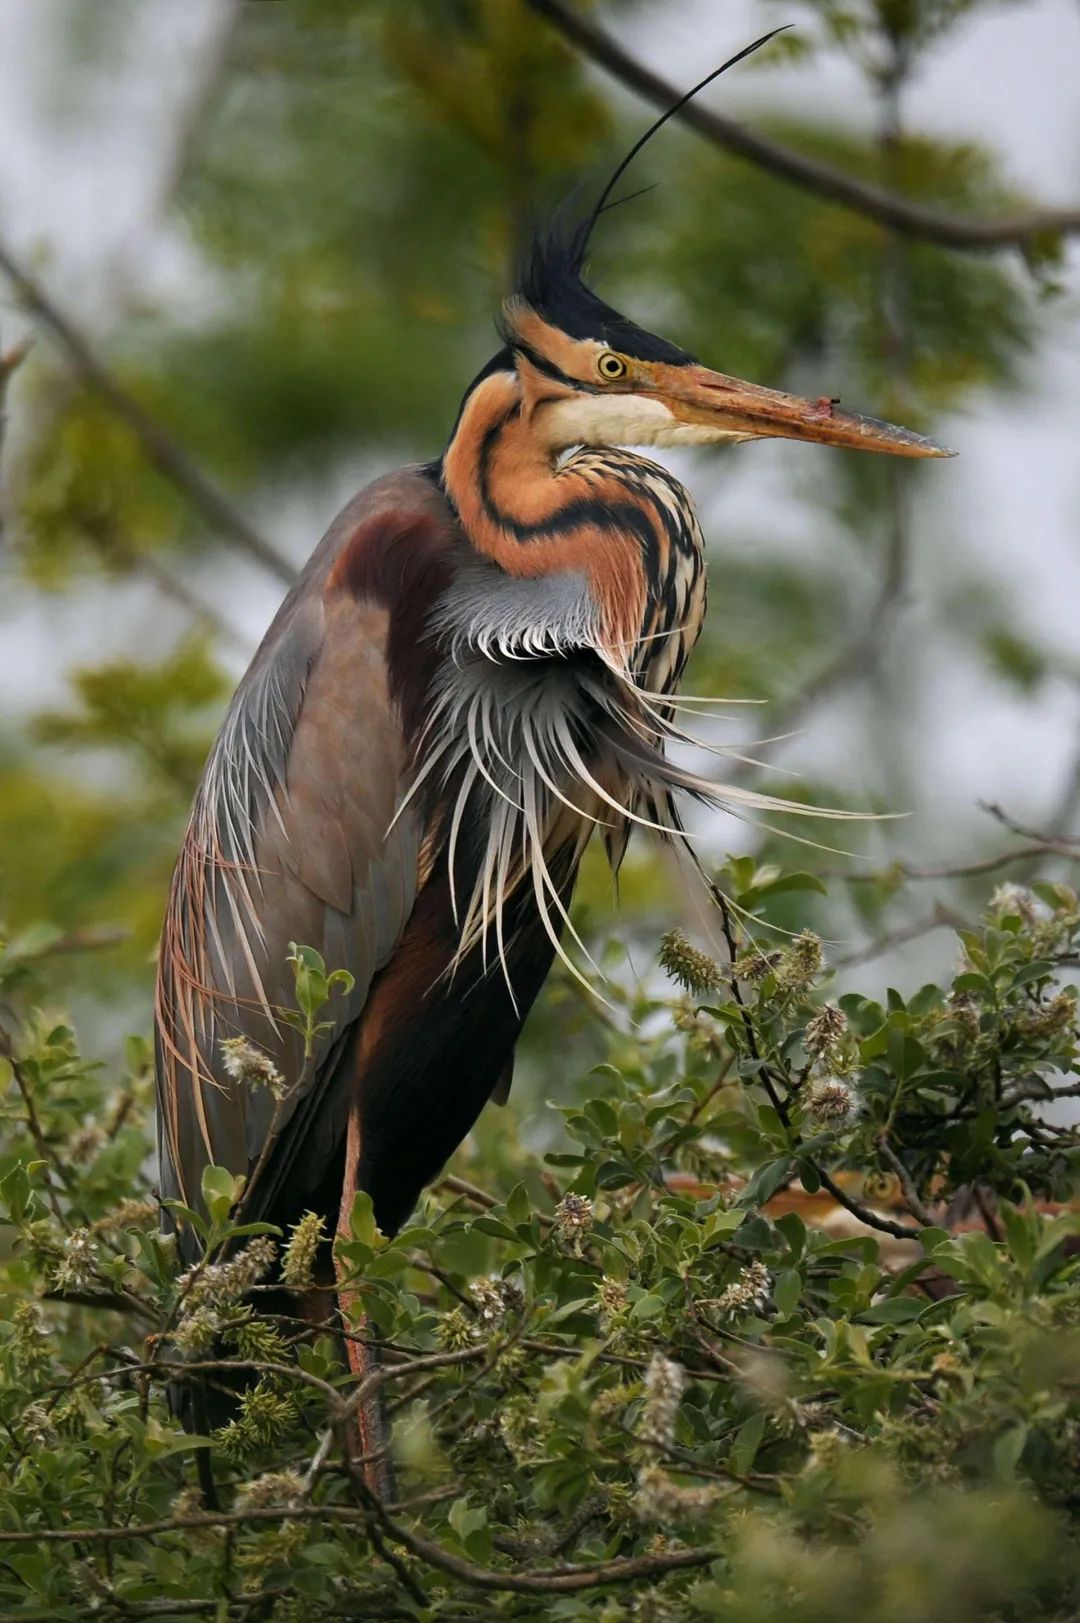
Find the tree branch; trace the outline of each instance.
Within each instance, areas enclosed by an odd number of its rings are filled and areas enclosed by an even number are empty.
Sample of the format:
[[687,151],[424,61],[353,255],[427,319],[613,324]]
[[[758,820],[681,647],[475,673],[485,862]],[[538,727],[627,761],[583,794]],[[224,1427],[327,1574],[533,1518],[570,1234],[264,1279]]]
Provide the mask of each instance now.
[[871,1208],[851,1198],[820,1164],[811,1162],[822,1185],[835,1200],[851,1215],[866,1226],[899,1239],[917,1241],[920,1237],[920,1230],[884,1217]]
[[[388,1536],[432,1567],[474,1588],[514,1593],[567,1593],[614,1583],[632,1582],[707,1564],[719,1558],[718,1550],[692,1547],[591,1563],[565,1563],[553,1568],[512,1572],[483,1567],[453,1554],[440,1545],[395,1523],[384,1511],[378,1518]],[[279,1523],[293,1520],[339,1522],[364,1525],[370,1521],[370,1509],[355,1509],[338,1505],[293,1505],[165,1518],[160,1521],[108,1527],[0,1531],[0,1546],[26,1544],[114,1543],[190,1530],[239,1526],[246,1523]]]
[[905,1203],[912,1216],[924,1227],[933,1227],[933,1220],[921,1200],[913,1180],[907,1168],[890,1143],[887,1132],[883,1131],[878,1137],[877,1146],[880,1154],[899,1181]]
[[894,948],[905,945],[941,928],[949,928],[956,930],[969,928],[969,922],[939,902],[929,914],[877,937],[849,954],[834,957],[832,961],[834,968],[849,968],[864,964]]
[[128,551],[132,568],[143,572],[163,596],[176,604],[209,632],[238,649],[250,652],[250,643],[216,608],[201,598],[180,574],[174,572],[160,556],[152,551],[141,552],[132,546]]
[[1007,849],[993,855],[952,864],[917,866],[898,858],[884,867],[865,872],[852,872],[835,869],[824,871],[821,876],[825,880],[839,880],[851,884],[883,883],[894,877],[908,881],[931,881],[982,876],[1013,864],[1041,856],[1054,855],[1080,862],[1080,849],[1069,851],[1054,839],[1052,843],[1033,839],[1031,843]]
[[56,339],[77,375],[98,394],[108,407],[134,434],[152,466],[189,499],[211,529],[222,535],[235,548],[247,554],[284,583],[291,586],[296,573],[292,565],[248,521],[179,441],[120,384],[81,332],[4,244],[0,241],[0,271],[12,285],[25,307]]
[[1053,834],[1030,828],[1018,822],[997,803],[980,801],[980,807],[1009,831],[1042,847],[1044,851],[1051,852],[1075,860],[1080,856],[1080,836]]
[[[7,419],[6,408],[6,398],[9,385],[15,373],[26,357],[31,346],[31,341],[27,339],[15,345],[10,351],[0,353],[0,488],[2,488],[3,460],[3,450]],[[3,532],[4,520],[3,509],[0,507],[0,536]]]
[[[1036,208],[997,218],[976,219],[918,202],[852,176],[830,164],[808,156],[733,119],[691,101],[675,116],[718,146],[757,165],[766,172],[872,220],[901,235],[961,250],[988,250],[1000,247],[1027,247],[1036,237],[1080,234],[1080,208]],[[586,56],[629,88],[660,107],[670,107],[681,93],[626,52],[620,44],[560,0],[525,0],[526,4]]]

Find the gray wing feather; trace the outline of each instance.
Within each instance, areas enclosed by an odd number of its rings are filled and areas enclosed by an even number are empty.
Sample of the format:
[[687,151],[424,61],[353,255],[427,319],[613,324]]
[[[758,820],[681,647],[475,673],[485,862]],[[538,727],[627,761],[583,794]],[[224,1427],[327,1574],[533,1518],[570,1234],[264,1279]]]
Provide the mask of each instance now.
[[[205,770],[175,874],[160,957],[157,1004],[160,1170],[162,1194],[198,1207],[202,1170],[210,1161],[249,1173],[274,1130],[279,1136],[305,1100],[304,1120],[326,1082],[346,1031],[363,1009],[373,977],[392,955],[415,901],[421,831],[413,807],[399,814],[408,776],[407,747],[388,685],[386,609],[326,588],[334,563],[359,526],[388,507],[430,511],[441,499],[428,481],[408,471],[378,482],[351,505],[328,534],[280,612],[234,699]],[[290,940],[316,947],[330,969],[346,968],[355,979],[349,995],[336,995],[321,1017],[331,1022],[305,1065],[300,1037],[278,1014],[294,1002],[292,971],[285,960]],[[279,1108],[269,1091],[240,1084],[224,1064],[221,1042],[243,1036],[267,1053],[286,1081],[286,1095]]]

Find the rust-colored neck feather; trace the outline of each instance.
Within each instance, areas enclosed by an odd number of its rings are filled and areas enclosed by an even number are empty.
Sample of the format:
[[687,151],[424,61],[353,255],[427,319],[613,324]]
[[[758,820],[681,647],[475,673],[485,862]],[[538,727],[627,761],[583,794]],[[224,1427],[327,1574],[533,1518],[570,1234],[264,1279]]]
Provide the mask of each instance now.
[[582,572],[588,579],[615,657],[639,636],[647,605],[648,585],[643,557],[643,534],[652,531],[652,516],[617,474],[617,464],[606,470],[599,455],[573,456],[560,466],[555,452],[535,429],[534,403],[526,397],[517,374],[507,371],[488,376],[470,393],[443,462],[444,483],[469,543],[512,576],[536,577],[567,570]]

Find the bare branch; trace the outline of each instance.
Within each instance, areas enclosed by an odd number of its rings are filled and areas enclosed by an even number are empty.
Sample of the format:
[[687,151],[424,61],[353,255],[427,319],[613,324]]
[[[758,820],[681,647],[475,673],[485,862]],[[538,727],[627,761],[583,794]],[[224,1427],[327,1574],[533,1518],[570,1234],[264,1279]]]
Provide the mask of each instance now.
[[501,1203],[497,1198],[473,1183],[456,1175],[446,1173],[439,1179],[436,1189],[443,1188],[463,1196],[485,1209],[490,1210]]
[[237,35],[246,10],[245,0],[226,0],[220,12],[215,31],[210,39],[172,133],[171,143],[159,180],[153,213],[159,220],[165,217],[200,156],[205,131],[220,98],[233,62]]
[[1018,862],[1029,861],[1040,856],[1056,855],[1080,862],[1080,849],[1071,852],[1063,849],[1055,839],[1054,843],[1036,841],[981,858],[951,864],[916,866],[898,858],[884,867],[862,872],[834,869],[823,872],[821,877],[826,880],[841,880],[850,884],[882,883],[894,878],[910,881],[934,881],[982,876]]
[[910,1174],[900,1157],[891,1146],[887,1133],[883,1131],[878,1137],[877,1146],[880,1154],[899,1181],[905,1202],[912,1216],[922,1225],[928,1227],[933,1226],[933,1220],[923,1204]]
[[[6,424],[6,396],[11,379],[28,354],[31,347],[31,341],[26,339],[12,347],[8,352],[0,352],[0,474],[2,474],[2,458]],[[3,531],[4,521],[3,508],[0,508],[0,535]]]
[[812,1163],[822,1185],[842,1207],[866,1226],[899,1239],[917,1241],[920,1237],[920,1230],[884,1217],[877,1211],[851,1198],[822,1166]]
[[[921,203],[850,175],[832,165],[810,157],[723,114],[691,101],[675,116],[720,147],[753,163],[768,173],[859,214],[904,236],[966,251],[1029,246],[1034,238],[1080,234],[1080,208],[1037,208],[998,218],[975,219]],[[619,44],[561,0],[526,0],[527,4],[589,58],[629,88],[661,108],[673,105],[681,92],[630,55]]]
[[980,807],[1012,833],[1036,843],[1047,851],[1076,860],[1080,855],[1080,836],[1053,834],[1028,827],[1015,820],[997,803],[980,801]]
[[[446,1173],[438,1181],[435,1189],[445,1189],[461,1195],[487,1211],[502,1203],[498,1199],[478,1186],[465,1179],[453,1174]],[[537,1213],[538,1221],[544,1226],[551,1226],[554,1220],[549,1214]]]
[[1048,828],[1053,837],[1059,837],[1068,826],[1073,823],[1080,808],[1080,742],[1074,749],[1072,758],[1065,775],[1065,780],[1056,806],[1049,818]]
[[107,950],[127,942],[133,933],[129,926],[100,926],[73,929],[57,937],[32,954],[35,961],[47,959],[57,956]]
[[209,632],[238,649],[250,652],[250,645],[237,628],[214,607],[191,588],[183,577],[172,570],[166,561],[153,551],[140,552],[132,546],[129,554],[132,567],[144,573],[153,583],[163,596],[176,604]]
[[969,928],[969,922],[941,903],[937,903],[928,915],[879,936],[851,953],[832,958],[832,962],[835,968],[848,968],[864,964],[897,947],[905,945],[939,929],[950,928],[955,930]]
[[123,387],[93,349],[88,340],[4,244],[0,242],[0,270],[15,289],[26,309],[55,337],[76,373],[135,435],[152,466],[187,497],[209,526],[237,549],[246,553],[288,586],[296,577],[292,565],[250,524],[182,444]]

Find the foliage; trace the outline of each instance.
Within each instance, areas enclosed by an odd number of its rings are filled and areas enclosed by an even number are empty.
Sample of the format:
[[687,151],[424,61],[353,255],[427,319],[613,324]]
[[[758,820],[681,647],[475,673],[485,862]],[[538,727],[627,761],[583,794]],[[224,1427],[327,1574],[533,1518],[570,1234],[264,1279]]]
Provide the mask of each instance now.
[[[12,943],[0,969],[19,1026],[4,1040],[0,1190],[8,1241],[0,1277],[0,1452],[7,1488],[0,1526],[0,1601],[11,1618],[142,1617],[304,1618],[767,1619],[778,1610],[809,1623],[858,1607],[880,1619],[1067,1618],[1080,1600],[1075,1521],[1080,1422],[1075,1376],[1080,1330],[1079,1132],[1062,1110],[1080,1091],[1076,991],[1060,978],[1080,949],[1080,903],[1067,885],[1000,886],[979,926],[960,933],[960,964],[948,985],[833,1000],[821,941],[807,930],[776,947],[757,921],[771,900],[817,882],[736,858],[718,876],[728,899],[716,919],[738,971],[671,931],[659,956],[676,989],[608,986],[593,1016],[606,1059],[576,1084],[557,1147],[544,1157],[520,1148],[505,1127],[467,1146],[400,1235],[382,1237],[362,1195],[335,1250],[362,1312],[354,1332],[381,1348],[399,1475],[399,1502],[381,1506],[349,1459],[355,1388],[337,1334],[298,1312],[327,1242],[314,1215],[285,1236],[244,1220],[244,1180],[208,1167],[201,1213],[173,1210],[200,1235],[202,1258],[181,1275],[147,1178],[148,1054],[132,1039],[122,1074],[88,1063],[69,1028],[36,1010],[33,955]],[[211,1434],[186,1436],[168,1413],[166,1386],[240,1380],[232,1419]],[[298,1021],[316,1023],[335,983],[315,952],[294,948]]]

